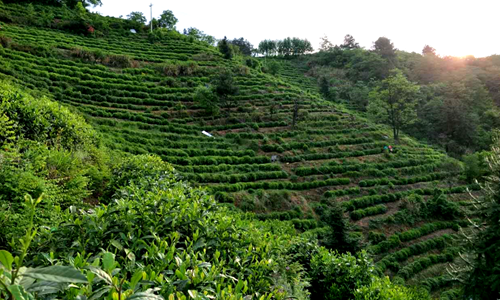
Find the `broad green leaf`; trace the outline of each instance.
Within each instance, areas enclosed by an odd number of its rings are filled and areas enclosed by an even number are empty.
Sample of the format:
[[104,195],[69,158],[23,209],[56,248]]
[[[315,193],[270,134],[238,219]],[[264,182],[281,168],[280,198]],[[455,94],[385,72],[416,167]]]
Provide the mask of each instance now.
[[204,262],[200,264],[197,266],[200,268],[211,268],[211,264],[208,262]]
[[28,269],[24,267],[20,269],[18,273],[18,278],[20,278],[20,281],[19,279],[18,284],[22,286],[23,288],[27,290],[30,287],[35,283],[36,279],[26,276],[24,276],[24,274]]
[[109,252],[105,252],[102,259],[103,265],[103,269],[108,272],[111,272],[114,267],[115,263],[115,256],[114,254]]
[[104,287],[94,292],[88,300],[95,300],[99,299],[105,294],[108,292],[109,292],[110,288],[108,287]]
[[72,267],[64,266],[49,266],[51,267],[29,269],[23,274],[26,276],[37,279],[42,280],[53,282],[81,283],[87,283],[87,278],[78,270]]
[[90,271],[93,273],[98,277],[103,280],[110,286],[112,285],[112,279],[110,275],[101,269],[93,266],[89,266]]
[[133,275],[131,280],[130,283],[130,287],[134,290],[137,284],[141,279],[144,276],[145,272],[141,270],[139,270]]
[[12,269],[12,263],[14,262],[14,258],[11,253],[5,250],[0,250],[0,263],[9,271],[13,270]]
[[141,293],[136,293],[132,295],[127,299],[129,300],[164,300],[164,298],[158,295],[153,294],[149,292],[139,292]]
[[188,293],[191,298],[196,299],[197,295],[197,291],[193,290],[189,290]]
[[15,300],[27,300],[22,290],[22,287],[18,285],[9,285],[8,288],[12,295]]
[[203,238],[199,239],[195,244],[194,243],[193,250],[196,250],[200,248],[205,246],[205,242]]
[[63,283],[51,282],[45,281],[41,281],[32,285],[28,288],[26,290],[31,293],[37,292],[36,293],[48,294],[55,293],[64,289],[67,285]]
[[111,240],[111,244],[119,250],[121,250],[119,251],[123,250],[123,246],[116,240],[112,239],[114,240]]
[[126,254],[128,259],[132,261],[133,262],[135,262],[136,258],[135,254],[131,251],[129,249],[125,249]]
[[238,284],[236,286],[235,291],[236,293],[240,293],[244,285],[244,281],[243,280],[239,280]]
[[175,269],[175,274],[177,277],[178,278],[181,280],[186,280],[187,278],[181,271],[177,269],[176,271]]

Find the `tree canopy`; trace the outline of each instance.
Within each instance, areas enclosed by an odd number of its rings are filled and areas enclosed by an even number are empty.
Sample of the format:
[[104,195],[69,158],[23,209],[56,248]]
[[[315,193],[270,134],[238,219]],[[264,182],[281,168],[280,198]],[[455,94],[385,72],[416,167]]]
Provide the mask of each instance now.
[[146,24],[147,20],[143,13],[141,12],[131,12],[127,17],[127,19],[140,24]]
[[161,28],[165,28],[170,30],[174,30],[176,25],[178,21],[178,19],[176,18],[171,10],[165,10],[160,16],[159,20],[158,18],[158,23]]
[[416,106],[417,95],[419,88],[417,85],[408,81],[401,71],[398,70],[386,79],[382,81],[380,85],[370,93],[370,102],[368,106],[368,111],[375,121],[385,122],[392,127],[395,141],[398,141],[401,128],[412,123],[417,119]]

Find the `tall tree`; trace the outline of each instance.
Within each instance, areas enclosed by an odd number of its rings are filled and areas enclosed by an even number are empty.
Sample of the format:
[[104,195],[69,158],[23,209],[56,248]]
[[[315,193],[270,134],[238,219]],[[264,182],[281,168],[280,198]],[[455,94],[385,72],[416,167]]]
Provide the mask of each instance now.
[[225,108],[230,108],[230,97],[237,94],[239,90],[238,86],[234,82],[233,74],[229,70],[225,70],[217,75],[212,81],[214,87],[214,91],[219,98],[221,105]]
[[241,54],[249,56],[252,55],[253,47],[253,45],[242,37],[240,38],[231,40],[229,43],[239,48]]
[[334,45],[329,41],[327,36],[326,35],[322,37],[321,36],[320,51],[329,51],[333,49],[334,47]]
[[140,24],[144,24],[148,21],[142,12],[131,12],[127,17],[127,19]]
[[481,300],[482,299],[500,299],[500,155],[499,142],[497,138],[495,147],[493,147],[492,154],[487,161],[490,167],[492,173],[488,178],[483,189],[483,195],[472,199],[475,208],[474,213],[474,218],[469,218],[472,226],[463,229],[463,239],[466,250],[460,256],[463,262],[452,265],[448,269],[453,278],[465,284],[464,290],[465,294],[463,299]]
[[174,30],[176,25],[178,21],[178,19],[176,18],[171,10],[166,10],[160,15],[159,22],[159,26],[163,28],[166,28],[170,30]]
[[215,45],[217,41],[214,36],[209,35],[198,29],[193,27],[188,28],[183,30],[183,34],[194,38],[200,41],[205,42],[211,45]]
[[385,37],[380,37],[376,42],[375,40],[374,45],[373,47],[375,52],[376,52],[391,63],[392,66],[395,66],[396,58],[396,49],[390,39],[389,39]]
[[226,36],[220,42],[219,40],[218,46],[219,50],[223,55],[225,59],[231,59],[233,56],[233,52],[230,46]]
[[401,128],[414,122],[417,118],[416,109],[416,103],[419,86],[407,80],[400,70],[396,70],[393,74],[381,82],[381,85],[372,91],[369,96],[370,100],[368,107],[369,114],[376,120],[387,123],[392,126],[395,141],[398,141]]
[[425,46],[422,51],[422,53],[424,56],[427,55],[431,55],[435,56],[436,54],[436,49],[428,45],[425,45]]
[[275,54],[277,50],[277,42],[272,40],[264,40],[260,42],[258,46],[259,52],[265,56],[270,56],[275,55]]
[[359,43],[357,43],[352,35],[347,34],[344,38],[344,41],[342,45],[340,45],[340,48],[344,50],[349,50],[356,49],[360,48]]

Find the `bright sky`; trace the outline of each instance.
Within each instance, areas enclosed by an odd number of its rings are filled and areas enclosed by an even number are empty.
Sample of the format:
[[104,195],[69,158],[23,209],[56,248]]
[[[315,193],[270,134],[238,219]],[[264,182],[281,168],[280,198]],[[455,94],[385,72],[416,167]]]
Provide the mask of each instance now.
[[102,0],[103,5],[94,9],[104,15],[125,17],[132,11],[141,11],[150,20],[150,11],[149,4],[153,3],[153,17],[158,17],[163,10],[171,10],[178,19],[177,29],[182,32],[184,28],[195,27],[219,39],[227,35],[228,39],[243,37],[248,40],[255,46],[263,39],[282,39],[289,36],[309,39],[315,49],[319,48],[320,37],[327,35],[332,44],[340,44],[346,34],[352,34],[362,47],[369,48],[378,37],[383,36],[389,37],[399,50],[420,52],[427,43],[436,49],[439,55],[465,56],[470,54],[479,57],[500,54],[500,40],[497,35],[500,28],[500,1],[496,0],[345,0],[310,0],[306,1],[288,0],[257,0],[249,1],[227,0],[151,0],[147,1],[127,0]]

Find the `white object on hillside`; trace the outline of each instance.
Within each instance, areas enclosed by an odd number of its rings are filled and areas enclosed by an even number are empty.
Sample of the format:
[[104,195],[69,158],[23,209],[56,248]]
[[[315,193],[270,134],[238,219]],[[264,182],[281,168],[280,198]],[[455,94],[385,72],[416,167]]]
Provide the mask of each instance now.
[[213,136],[209,133],[205,131],[202,131],[202,134],[206,135],[206,136],[214,138],[214,136]]
[[136,34],[137,33],[135,29],[130,29],[130,32]]

